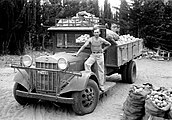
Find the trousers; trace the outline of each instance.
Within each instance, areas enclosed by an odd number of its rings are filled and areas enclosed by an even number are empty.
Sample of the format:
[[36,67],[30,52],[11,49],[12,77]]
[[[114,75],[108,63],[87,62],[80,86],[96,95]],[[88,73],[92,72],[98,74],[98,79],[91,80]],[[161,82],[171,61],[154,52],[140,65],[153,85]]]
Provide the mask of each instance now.
[[99,80],[100,86],[103,86],[105,81],[104,68],[104,54],[102,53],[92,53],[89,58],[85,61],[84,66],[86,71],[91,71],[91,67],[96,61],[97,65],[97,71]]

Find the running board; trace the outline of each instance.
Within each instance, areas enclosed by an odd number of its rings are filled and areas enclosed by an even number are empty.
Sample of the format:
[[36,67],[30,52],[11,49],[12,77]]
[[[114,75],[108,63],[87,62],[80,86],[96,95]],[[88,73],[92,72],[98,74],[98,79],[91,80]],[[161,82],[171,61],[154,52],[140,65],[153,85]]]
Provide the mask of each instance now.
[[115,82],[111,82],[107,81],[109,82],[105,82],[104,86],[105,90],[103,92],[101,91],[100,90],[100,94],[102,94],[107,92],[111,90],[116,84]]

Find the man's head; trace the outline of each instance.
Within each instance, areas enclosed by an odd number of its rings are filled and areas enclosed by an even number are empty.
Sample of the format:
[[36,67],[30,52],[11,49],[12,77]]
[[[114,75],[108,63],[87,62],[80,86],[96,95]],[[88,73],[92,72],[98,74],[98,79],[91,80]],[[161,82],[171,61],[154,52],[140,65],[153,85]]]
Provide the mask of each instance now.
[[98,27],[94,27],[93,29],[93,33],[95,37],[99,37],[100,33],[100,29]]

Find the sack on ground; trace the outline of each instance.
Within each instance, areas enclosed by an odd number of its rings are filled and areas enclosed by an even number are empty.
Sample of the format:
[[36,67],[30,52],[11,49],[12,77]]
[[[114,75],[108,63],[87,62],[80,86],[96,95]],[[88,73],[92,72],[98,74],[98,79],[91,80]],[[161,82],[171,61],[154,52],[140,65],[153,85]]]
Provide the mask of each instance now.
[[166,113],[170,108],[171,104],[170,103],[166,101],[167,102],[166,106],[161,106],[161,108],[159,103],[158,105],[158,101],[160,104],[160,101],[150,99],[149,97],[146,101],[145,106],[145,111],[149,113],[150,115],[158,117],[165,117]]
[[139,120],[143,115],[144,117],[145,110],[144,108],[146,96],[150,93],[150,90],[146,88],[143,86],[139,86],[133,85],[135,86],[132,86],[129,92],[129,94],[126,100],[123,105],[124,113],[125,117],[128,118],[132,118],[133,120],[137,120],[137,119]]
[[172,104],[167,114],[168,118],[168,119],[172,119]]

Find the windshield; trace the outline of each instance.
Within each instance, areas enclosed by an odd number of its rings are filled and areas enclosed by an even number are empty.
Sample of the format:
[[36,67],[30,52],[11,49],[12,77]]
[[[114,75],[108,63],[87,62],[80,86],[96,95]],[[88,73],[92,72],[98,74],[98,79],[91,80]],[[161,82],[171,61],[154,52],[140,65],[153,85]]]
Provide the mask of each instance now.
[[90,36],[89,34],[73,33],[58,33],[56,39],[57,37],[57,47],[71,47],[80,46],[84,44],[86,40],[87,40],[91,37]]

